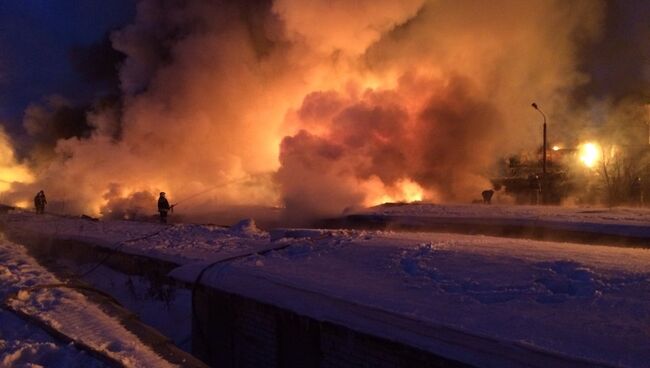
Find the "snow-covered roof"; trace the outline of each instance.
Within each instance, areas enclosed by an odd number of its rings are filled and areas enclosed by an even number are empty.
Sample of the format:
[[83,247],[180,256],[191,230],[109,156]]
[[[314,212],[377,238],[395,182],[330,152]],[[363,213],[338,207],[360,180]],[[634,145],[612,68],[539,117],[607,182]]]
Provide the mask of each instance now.
[[[518,359],[517,352],[524,348],[540,367],[564,356],[592,361],[643,367],[650,359],[650,331],[646,328],[650,322],[650,250],[542,242],[529,240],[443,234],[388,233],[359,231],[305,231],[289,230],[285,238],[277,233],[273,236],[279,247],[290,246],[278,251],[251,256],[211,268],[202,278],[202,284],[289,309],[317,319],[342,324],[361,331],[396,340],[473,364],[484,365],[489,361],[509,365]],[[192,282],[201,268],[190,264],[171,272],[174,277]],[[468,352],[484,351],[469,358]]]

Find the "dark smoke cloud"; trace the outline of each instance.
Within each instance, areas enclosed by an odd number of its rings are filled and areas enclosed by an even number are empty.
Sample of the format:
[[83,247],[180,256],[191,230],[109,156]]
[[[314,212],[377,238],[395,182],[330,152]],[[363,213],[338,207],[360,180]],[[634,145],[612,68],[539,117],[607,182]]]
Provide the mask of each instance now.
[[103,94],[119,94],[119,82],[118,71],[126,56],[114,49],[110,37],[110,33],[106,33],[102,39],[95,43],[83,46],[76,46],[71,49],[69,53],[70,60],[74,68],[85,81],[93,84],[95,88],[103,90]]
[[60,96],[51,96],[42,104],[32,104],[26,109],[23,123],[26,130],[39,150],[51,150],[60,139],[79,138],[86,138],[90,136],[92,128],[88,123],[86,119],[86,111],[89,106],[76,106],[71,102]]

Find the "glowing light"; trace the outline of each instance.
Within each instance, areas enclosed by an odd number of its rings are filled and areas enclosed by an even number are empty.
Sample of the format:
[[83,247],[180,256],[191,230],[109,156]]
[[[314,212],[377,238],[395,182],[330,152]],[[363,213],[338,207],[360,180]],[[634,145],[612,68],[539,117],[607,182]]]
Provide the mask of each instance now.
[[26,165],[22,165],[16,160],[13,148],[7,136],[0,125],[0,193],[4,192],[10,189],[14,183],[30,183],[34,181],[34,178]]
[[406,179],[398,183],[398,188],[399,186],[403,197],[406,202],[410,202],[421,201],[423,198],[424,191],[418,184],[408,179]]
[[557,151],[560,150],[560,147],[556,145],[555,144],[552,148],[553,151]]
[[15,165],[11,165],[13,166],[0,167],[0,193],[10,189],[12,183],[31,183],[34,179],[32,175],[26,167]]
[[15,202],[14,205],[16,207],[24,209],[28,208],[29,204],[29,202],[27,201],[17,201],[19,202]]
[[579,158],[582,163],[589,168],[593,168],[601,159],[600,146],[595,143],[586,143],[579,146]]
[[[425,191],[419,184],[407,178],[399,180],[393,187],[386,187],[377,181],[373,181],[366,183],[367,185],[372,184],[370,192],[374,192],[374,195],[370,195],[364,203],[368,206],[373,206],[388,203],[400,203],[398,202],[411,203],[423,200]],[[378,185],[381,189],[377,188]]]

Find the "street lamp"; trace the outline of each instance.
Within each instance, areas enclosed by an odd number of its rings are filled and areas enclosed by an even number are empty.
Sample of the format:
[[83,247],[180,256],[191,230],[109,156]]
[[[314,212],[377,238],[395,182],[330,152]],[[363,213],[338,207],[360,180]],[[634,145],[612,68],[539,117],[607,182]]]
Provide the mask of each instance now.
[[531,106],[542,114],[543,118],[543,146],[542,169],[542,201],[545,202],[546,190],[545,192],[546,176],[546,162],[547,140],[547,131],[546,116],[534,101]]

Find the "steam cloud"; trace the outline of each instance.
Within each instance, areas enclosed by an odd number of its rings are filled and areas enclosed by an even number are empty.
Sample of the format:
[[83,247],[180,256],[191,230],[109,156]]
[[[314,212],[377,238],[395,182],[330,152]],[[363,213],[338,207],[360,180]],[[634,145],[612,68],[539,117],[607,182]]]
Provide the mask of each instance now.
[[[51,197],[65,202],[67,211],[110,214],[140,211],[163,189],[174,201],[203,191],[183,211],[198,212],[225,205],[283,205],[289,214],[324,216],[338,214],[346,208],[370,204],[377,198],[404,199],[407,186],[420,188],[426,198],[438,201],[468,201],[490,185],[488,179],[499,156],[538,145],[538,117],[530,107],[531,100],[542,101],[546,113],[564,126],[575,119],[574,92],[590,80],[580,69],[579,48],[598,38],[603,19],[603,3],[592,1],[531,1],[503,0],[486,3],[476,1],[376,0],[177,1],[140,0],[134,23],[112,34],[112,46],[126,56],[119,69],[121,103],[93,107],[86,115],[89,131],[57,140],[53,157],[38,158],[31,164],[39,170],[36,184],[15,185],[12,194],[17,200],[43,187]],[[41,124],[30,110],[24,123],[30,132]]]

